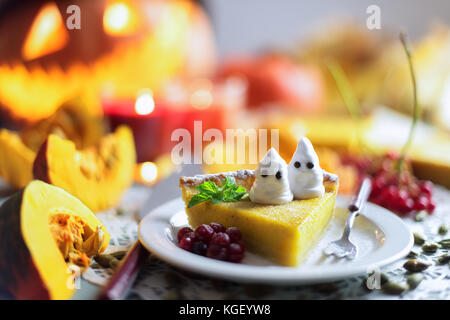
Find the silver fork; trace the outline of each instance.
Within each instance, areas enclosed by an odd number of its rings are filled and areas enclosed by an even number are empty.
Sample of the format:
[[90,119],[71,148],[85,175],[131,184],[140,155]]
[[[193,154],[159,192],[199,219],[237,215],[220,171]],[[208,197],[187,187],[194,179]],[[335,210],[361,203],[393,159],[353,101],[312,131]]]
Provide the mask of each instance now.
[[333,255],[338,258],[342,258],[353,259],[356,257],[358,250],[357,246],[352,243],[349,239],[350,232],[353,225],[355,219],[360,213],[370,194],[371,190],[371,182],[369,178],[364,178],[357,194],[352,201],[348,208],[349,211],[349,215],[347,219],[343,234],[341,239],[331,242],[330,242],[323,252],[327,255]]

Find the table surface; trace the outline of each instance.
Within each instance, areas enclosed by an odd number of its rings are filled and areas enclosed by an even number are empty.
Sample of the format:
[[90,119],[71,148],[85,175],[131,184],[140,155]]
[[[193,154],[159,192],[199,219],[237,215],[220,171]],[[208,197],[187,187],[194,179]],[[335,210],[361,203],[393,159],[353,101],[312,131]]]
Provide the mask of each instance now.
[[[127,296],[126,299],[450,299],[450,265],[439,266],[434,263],[438,255],[427,255],[420,252],[420,248],[415,247],[415,251],[420,253],[420,258],[433,264],[424,273],[425,278],[417,289],[408,291],[401,295],[386,295],[380,290],[367,291],[361,285],[365,277],[360,276],[325,284],[301,286],[282,286],[248,285],[210,278],[194,274],[175,268],[156,258],[150,258],[143,268]],[[147,212],[159,204],[152,201],[150,205],[146,200],[153,193],[153,198],[159,198],[161,203],[180,195],[166,189],[171,185],[170,180],[166,188],[156,188],[154,192],[150,187],[134,186],[127,191],[119,211],[114,209],[98,214],[99,218],[105,223],[112,236],[109,249],[111,251],[130,247],[137,239],[137,229],[139,218],[139,212]],[[436,231],[440,224],[445,223],[450,226],[450,191],[441,187],[435,187],[435,196],[437,207],[435,214],[426,218],[424,222],[416,222],[410,218],[403,219],[413,232],[422,232],[431,240],[439,240],[443,237],[438,236]],[[72,299],[95,299],[101,284],[104,284],[112,273],[110,269],[103,269],[94,263],[77,283],[78,289]],[[380,270],[396,282],[405,281],[407,275],[402,267],[406,259],[402,259]],[[0,203],[4,201],[8,191],[0,181]],[[449,238],[450,234],[446,234],[445,238]],[[440,250],[439,254],[447,252]]]

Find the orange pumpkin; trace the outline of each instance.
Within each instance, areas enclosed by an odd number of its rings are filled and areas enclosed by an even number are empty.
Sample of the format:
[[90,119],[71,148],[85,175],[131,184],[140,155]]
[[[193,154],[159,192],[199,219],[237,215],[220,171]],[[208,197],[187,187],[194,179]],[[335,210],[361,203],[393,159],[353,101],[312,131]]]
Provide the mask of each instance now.
[[[176,75],[203,76],[211,73],[215,62],[214,41],[209,23],[201,8],[187,0],[166,1],[162,0],[149,0],[145,1],[131,0],[97,1],[80,0],[68,2],[57,1],[43,4],[39,2],[16,2],[10,5],[8,12],[0,20],[0,49],[0,124],[12,126],[14,121],[20,124],[20,120],[35,121],[50,116],[61,103],[80,93],[93,101],[98,98],[100,92],[112,93],[117,96],[134,96],[139,89],[146,87],[156,92],[166,80]],[[66,21],[71,15],[66,13],[68,5],[78,5],[81,13],[81,29],[68,30]]]

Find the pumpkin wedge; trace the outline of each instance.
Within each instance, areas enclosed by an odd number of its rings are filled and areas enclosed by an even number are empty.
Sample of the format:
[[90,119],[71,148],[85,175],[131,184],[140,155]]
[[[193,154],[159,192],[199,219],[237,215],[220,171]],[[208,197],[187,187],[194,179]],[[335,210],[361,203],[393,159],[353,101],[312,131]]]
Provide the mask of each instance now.
[[32,167],[35,156],[35,152],[27,147],[21,140],[18,134],[6,129],[0,129],[0,176],[9,184],[13,187],[19,189],[25,187],[33,178]]
[[81,200],[94,212],[110,208],[118,203],[124,191],[129,187],[133,180],[136,161],[136,156],[132,132],[128,127],[119,126],[114,133],[104,136],[97,146],[78,151],[72,141],[61,138],[55,135],[50,135],[41,147],[36,157],[33,168],[34,177],[64,189]]
[[0,281],[16,299],[69,299],[74,292],[74,273],[82,272],[90,263],[90,257],[104,251],[109,243],[110,236],[105,227],[92,212],[79,200],[60,188],[36,180],[31,182],[28,186],[10,197],[0,208]]
[[79,98],[75,98],[65,103],[51,116],[45,119],[39,121],[20,131],[10,131],[6,129],[0,129],[0,175],[11,187],[19,189],[25,187],[33,178],[33,164],[37,152],[48,135],[52,133],[74,141],[78,148],[86,148],[98,143],[104,132],[103,123],[101,119],[96,115],[87,110],[88,106]]

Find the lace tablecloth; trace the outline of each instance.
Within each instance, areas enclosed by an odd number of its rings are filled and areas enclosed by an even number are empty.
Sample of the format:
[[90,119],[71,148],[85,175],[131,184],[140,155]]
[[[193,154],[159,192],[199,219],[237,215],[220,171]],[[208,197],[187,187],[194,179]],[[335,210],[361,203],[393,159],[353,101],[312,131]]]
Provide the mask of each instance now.
[[[420,247],[415,246],[413,250],[419,253],[419,258],[430,263],[430,267],[423,272],[424,279],[416,289],[407,291],[400,295],[386,295],[381,289],[368,290],[364,288],[365,276],[359,276],[331,283],[302,286],[281,286],[249,285],[208,278],[177,269],[156,258],[151,257],[141,271],[127,298],[132,299],[302,299],[450,299],[450,264],[438,265],[434,262],[437,257],[449,251],[441,249],[436,254],[423,254]],[[137,223],[136,214],[146,194],[133,187],[128,193],[121,210],[113,210],[99,214],[100,219],[105,223],[112,236],[108,251],[112,252],[121,249],[130,247],[137,239]],[[445,238],[450,238],[450,232],[443,236],[438,234],[438,227],[443,224],[450,226],[450,191],[440,187],[435,187],[435,196],[437,207],[435,213],[420,223],[411,218],[404,218],[405,222],[413,232],[419,232],[425,235],[428,241],[438,241]],[[387,275],[392,282],[406,281],[407,272],[403,267],[406,258],[381,269],[381,272]],[[95,264],[82,276],[88,281],[100,285],[105,283],[111,274],[111,270],[102,268]]]

